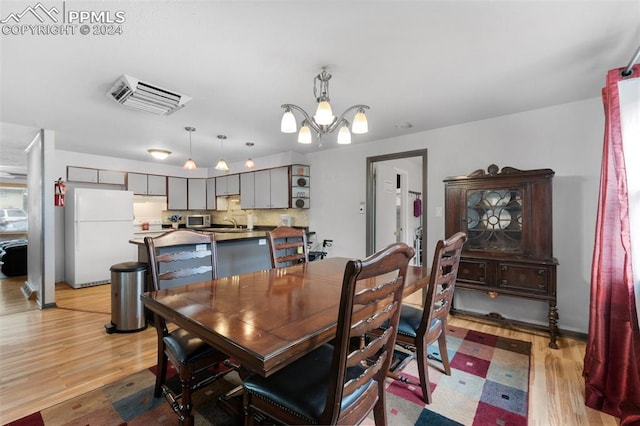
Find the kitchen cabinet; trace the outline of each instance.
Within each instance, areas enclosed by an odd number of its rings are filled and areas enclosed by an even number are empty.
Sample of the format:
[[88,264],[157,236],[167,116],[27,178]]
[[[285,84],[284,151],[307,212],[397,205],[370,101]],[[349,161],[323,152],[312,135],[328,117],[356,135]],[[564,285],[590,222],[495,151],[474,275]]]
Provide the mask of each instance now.
[[167,206],[168,210],[184,210],[188,209],[187,199],[188,189],[187,178],[173,177],[167,177]]
[[167,187],[166,182],[166,177],[158,175],[151,175],[136,173],[127,173],[127,189],[134,192],[134,194],[141,195],[151,195],[166,196]]
[[158,175],[147,175],[147,181],[148,195],[167,196],[167,180],[166,176]]
[[121,171],[103,170],[98,170],[98,183],[105,184],[125,185],[126,173]]
[[291,168],[292,171],[291,176],[291,208],[310,208],[310,170],[308,165],[292,165]]
[[200,178],[189,178],[187,187],[188,191],[188,210],[206,210],[206,179]]
[[217,208],[216,189],[216,178],[208,178],[206,181],[206,210],[214,210]]
[[230,175],[216,177],[216,196],[240,195],[240,174],[232,174]]
[[67,168],[67,181],[72,182],[98,183],[98,170],[96,169],[79,167],[69,166]]
[[[556,270],[558,263],[552,253],[552,180],[554,173],[552,169],[520,170],[510,167],[499,168],[495,165],[490,165],[486,172],[482,169],[465,176],[445,178],[445,234],[449,236],[460,231],[465,232],[468,238],[461,257],[456,284],[458,288],[486,293],[491,299],[504,295],[548,303],[548,331],[550,335],[550,348],[557,348],[558,316],[556,289]],[[493,312],[487,315],[454,309],[452,313],[464,313],[500,321],[506,320],[501,314]]]
[[241,208],[246,209],[289,208],[289,166],[263,170],[241,174]]
[[248,172],[240,174],[240,199],[241,209],[255,209],[255,176],[256,172]]

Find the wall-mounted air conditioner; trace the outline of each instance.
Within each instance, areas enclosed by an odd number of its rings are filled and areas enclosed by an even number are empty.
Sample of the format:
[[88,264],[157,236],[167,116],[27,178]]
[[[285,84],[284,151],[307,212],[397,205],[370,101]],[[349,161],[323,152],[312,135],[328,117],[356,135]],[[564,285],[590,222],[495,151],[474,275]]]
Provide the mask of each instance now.
[[107,94],[110,97],[119,103],[127,107],[144,111],[159,115],[168,115],[184,107],[192,98],[139,80],[133,77],[124,74],[120,79],[117,80]]

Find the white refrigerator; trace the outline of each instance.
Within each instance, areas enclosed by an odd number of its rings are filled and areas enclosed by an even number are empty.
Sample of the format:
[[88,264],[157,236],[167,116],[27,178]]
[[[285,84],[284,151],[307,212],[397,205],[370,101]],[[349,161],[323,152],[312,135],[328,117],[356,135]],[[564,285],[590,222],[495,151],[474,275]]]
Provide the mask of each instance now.
[[65,281],[74,288],[104,284],[111,281],[110,268],[113,264],[136,260],[136,251],[134,245],[128,242],[132,237],[132,226],[134,218],[133,207],[133,191],[84,188],[73,188],[67,191],[65,210]]

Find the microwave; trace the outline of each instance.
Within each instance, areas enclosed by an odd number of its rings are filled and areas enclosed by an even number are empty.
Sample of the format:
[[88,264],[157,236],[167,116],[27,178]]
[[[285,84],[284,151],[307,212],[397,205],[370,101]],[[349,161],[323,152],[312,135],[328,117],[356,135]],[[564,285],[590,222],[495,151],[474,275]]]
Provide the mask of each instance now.
[[210,227],[210,215],[186,215],[186,228],[206,228]]

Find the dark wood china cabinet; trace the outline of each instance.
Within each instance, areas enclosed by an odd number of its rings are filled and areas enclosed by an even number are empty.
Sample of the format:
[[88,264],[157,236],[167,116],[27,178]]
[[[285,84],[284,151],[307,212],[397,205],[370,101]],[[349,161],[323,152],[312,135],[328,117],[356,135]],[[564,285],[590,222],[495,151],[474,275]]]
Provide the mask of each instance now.
[[[486,170],[479,169],[466,176],[449,177],[445,179],[445,230],[447,236],[459,231],[467,233],[468,239],[461,258],[456,285],[460,288],[485,292],[492,298],[506,295],[535,300],[548,303],[548,330],[550,334],[550,348],[557,348],[558,316],[556,289],[556,270],[558,263],[552,252],[552,180],[554,173],[552,169],[522,170],[511,167],[500,168],[492,163]],[[490,313],[482,317],[503,321],[507,321],[500,313]],[[452,313],[479,314],[452,308]],[[516,320],[508,320],[514,323],[526,324]]]

